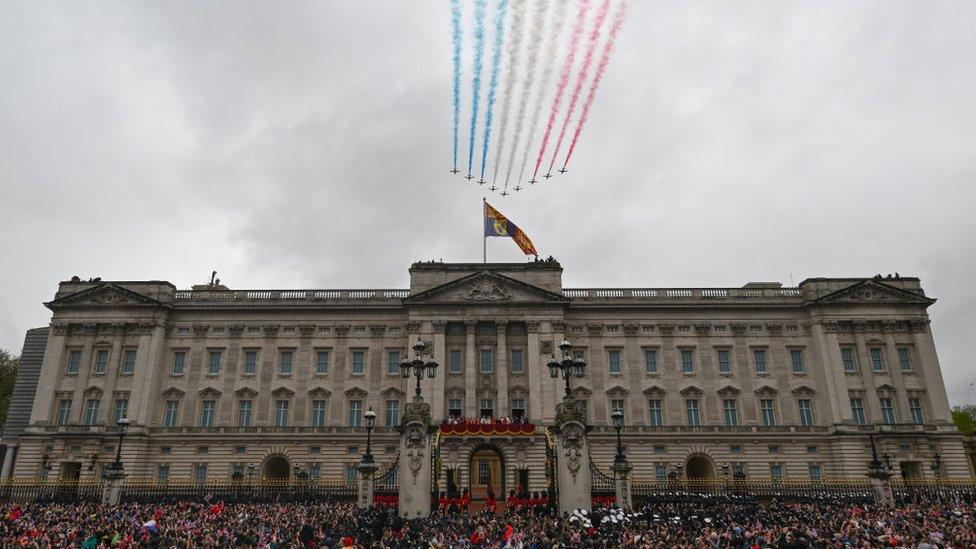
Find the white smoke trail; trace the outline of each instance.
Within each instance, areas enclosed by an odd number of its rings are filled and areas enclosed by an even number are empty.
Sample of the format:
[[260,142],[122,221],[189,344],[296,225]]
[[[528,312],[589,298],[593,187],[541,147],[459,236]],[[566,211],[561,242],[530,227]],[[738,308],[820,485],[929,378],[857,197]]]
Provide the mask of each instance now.
[[[515,128],[511,147],[509,151],[504,188],[507,191],[514,166],[516,152],[519,146],[524,125],[525,113],[530,99],[530,95],[536,75],[536,67],[539,56],[539,48],[532,44],[528,45],[528,56],[525,69],[525,76],[519,100],[518,112],[515,118]],[[545,36],[545,24],[548,4],[547,0],[536,0],[533,6],[533,11],[530,29],[530,39]],[[496,157],[496,169],[501,164]]]
[[498,134],[499,139],[494,161],[494,168],[492,180],[493,188],[498,176],[501,156],[504,146],[512,98],[512,93],[517,77],[517,69],[523,32],[523,20],[524,8],[529,0],[514,0],[514,7],[510,24],[509,34],[510,40],[507,45],[506,58],[507,65],[505,86],[503,90],[504,97],[501,115],[501,122]]
[[542,76],[539,82],[537,97],[529,127],[527,141],[522,158],[518,181],[522,180],[527,162],[532,148],[532,140],[538,127],[541,117],[546,90],[549,86],[554,72],[556,57],[559,41],[565,25],[566,13],[570,3],[568,0],[557,0],[552,25],[546,45]]

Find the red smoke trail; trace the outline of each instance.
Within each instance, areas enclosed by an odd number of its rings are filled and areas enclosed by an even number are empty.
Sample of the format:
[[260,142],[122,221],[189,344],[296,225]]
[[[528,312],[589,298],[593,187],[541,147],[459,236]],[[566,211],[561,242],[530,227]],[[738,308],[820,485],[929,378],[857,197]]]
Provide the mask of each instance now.
[[550,137],[556,117],[558,113],[562,97],[568,84],[569,74],[573,64],[578,43],[583,30],[586,15],[590,6],[590,0],[582,0],[578,13],[577,20],[573,28],[568,51],[560,76],[555,97],[551,107],[550,114],[535,166],[532,179],[535,179]]
[[551,173],[566,133],[568,126],[579,100],[582,87],[587,78],[588,72],[594,56],[601,29],[609,11],[610,5],[610,0],[603,0],[594,22],[593,27],[589,35],[583,62],[572,93],[570,103],[555,146],[547,173]]
[[616,39],[623,22],[628,6],[627,0],[624,0],[616,12],[607,41],[602,52],[596,71],[594,79],[590,87],[582,109],[580,118],[576,127],[573,138],[562,167],[565,169],[573,153],[582,130],[588,118],[589,112],[594,100],[596,92],[599,87],[615,45]]

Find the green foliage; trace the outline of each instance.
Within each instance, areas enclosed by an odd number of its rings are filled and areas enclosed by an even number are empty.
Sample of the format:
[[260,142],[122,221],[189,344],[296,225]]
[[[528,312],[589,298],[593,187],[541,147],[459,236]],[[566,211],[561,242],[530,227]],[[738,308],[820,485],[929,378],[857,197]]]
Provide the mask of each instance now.
[[19,365],[19,357],[14,356],[4,349],[0,349],[0,425],[5,424],[8,409],[13,390],[17,372]]
[[976,434],[976,405],[966,405],[968,406],[956,407],[952,410],[952,415],[953,421],[960,432],[966,435],[972,435]]

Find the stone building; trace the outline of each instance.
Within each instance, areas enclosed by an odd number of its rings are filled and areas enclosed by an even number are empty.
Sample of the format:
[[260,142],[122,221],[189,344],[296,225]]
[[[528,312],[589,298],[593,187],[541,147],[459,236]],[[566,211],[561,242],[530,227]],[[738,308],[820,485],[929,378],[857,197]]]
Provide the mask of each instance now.
[[90,477],[114,456],[116,418],[126,416],[132,424],[123,446],[123,460],[130,475],[163,478],[230,478],[234,472],[283,478],[300,470],[314,476],[352,475],[366,444],[362,413],[372,408],[378,415],[373,451],[381,465],[396,456],[400,413],[413,391],[415,380],[401,378],[398,366],[419,339],[440,365],[437,375],[420,385],[435,417],[522,416],[538,427],[534,434],[448,435],[441,437],[442,482],[483,491],[487,484],[505,491],[519,484],[544,489],[545,426],[552,421],[565,381],[550,378],[547,364],[565,338],[588,364],[585,377],[571,380],[573,397],[584,402],[595,463],[610,464],[614,451],[610,414],[617,407],[625,413],[624,443],[636,476],[662,478],[672,473],[696,479],[742,473],[750,477],[810,478],[865,475],[871,432],[902,476],[969,476],[962,438],[953,425],[926,309],[936,301],[925,295],[917,277],[811,278],[794,288],[775,283],[750,283],[738,288],[562,288],[560,264],[552,260],[514,264],[414,263],[408,289],[312,290],[233,290],[214,284],[181,291],[165,281],[66,281],[47,305],[53,312],[29,419],[16,441],[16,458],[4,468],[17,476]]

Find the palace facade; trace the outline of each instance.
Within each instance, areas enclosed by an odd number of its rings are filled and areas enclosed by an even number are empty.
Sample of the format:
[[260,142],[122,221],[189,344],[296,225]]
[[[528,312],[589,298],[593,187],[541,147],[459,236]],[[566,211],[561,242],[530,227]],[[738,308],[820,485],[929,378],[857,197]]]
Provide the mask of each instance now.
[[364,413],[371,408],[377,415],[372,451],[381,466],[396,457],[401,410],[413,395],[416,380],[401,378],[399,366],[419,339],[440,365],[434,378],[423,378],[420,389],[435,418],[507,417],[531,427],[498,431],[447,429],[439,437],[442,485],[471,487],[478,495],[488,483],[505,491],[519,484],[544,490],[545,431],[565,390],[565,380],[551,378],[547,366],[564,339],[588,365],[584,377],[570,379],[571,396],[584,402],[594,463],[609,465],[615,450],[610,415],[615,408],[624,411],[623,442],[636,476],[706,478],[741,473],[748,477],[811,478],[864,475],[870,456],[869,433],[902,477],[969,476],[962,436],[954,429],[926,309],[936,301],[926,296],[917,277],[809,278],[796,287],[754,282],[738,288],[562,288],[562,266],[553,260],[520,264],[414,263],[408,289],[316,290],[234,290],[214,284],[181,291],[165,281],[66,281],[47,305],[53,314],[49,330],[36,333],[36,394],[22,394],[23,426],[4,462],[4,475],[89,478],[114,457],[118,417],[131,420],[121,453],[129,475],[160,478],[229,478],[235,473],[283,478],[297,473],[353,477],[366,443]]

